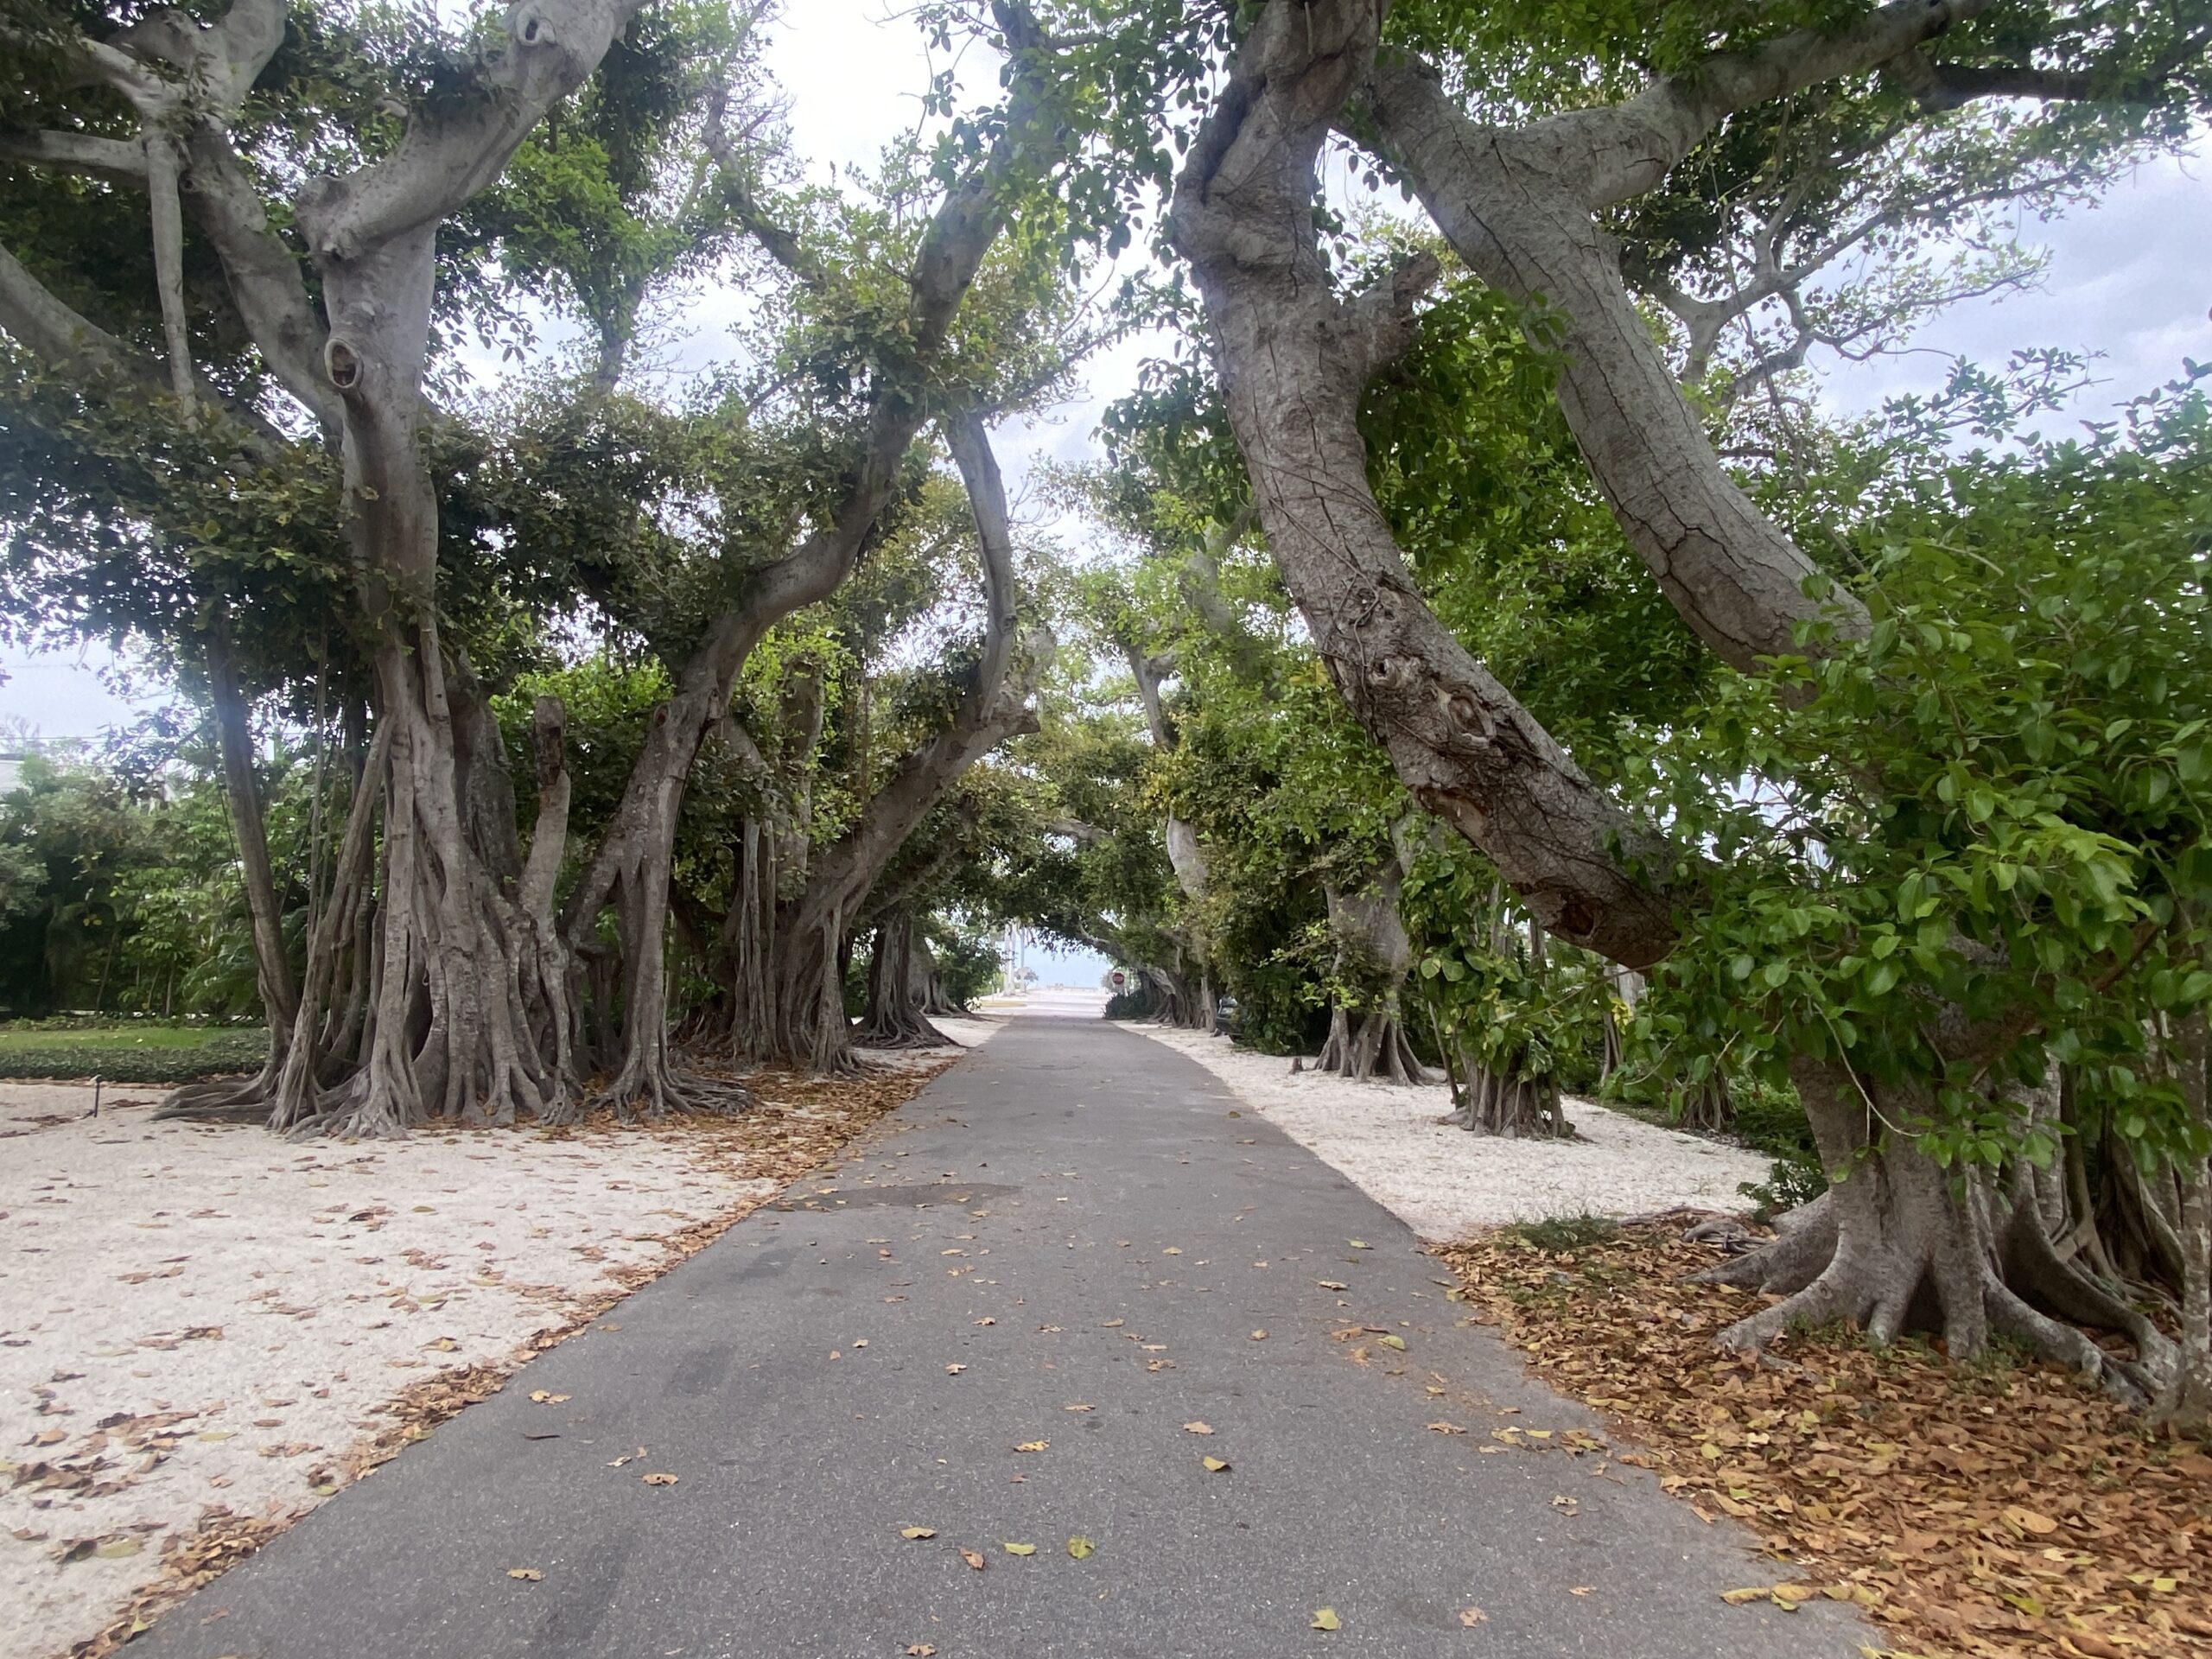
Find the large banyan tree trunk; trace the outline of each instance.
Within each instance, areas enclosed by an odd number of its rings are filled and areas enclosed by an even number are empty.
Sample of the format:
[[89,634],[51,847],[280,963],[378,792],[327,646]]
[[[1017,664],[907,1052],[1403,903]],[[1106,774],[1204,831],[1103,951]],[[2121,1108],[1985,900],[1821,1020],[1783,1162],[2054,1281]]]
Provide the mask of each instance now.
[[813,861],[800,894],[779,910],[772,927],[756,927],[764,953],[758,976],[766,988],[765,1019],[741,1016],[738,1029],[753,1034],[753,1057],[823,1073],[852,1070],[852,1033],[844,1011],[842,958],[848,930],[899,849],[969,767],[1010,736],[1037,728],[1028,702],[1054,646],[1041,630],[1021,647],[1013,541],[1002,480],[979,416],[965,415],[943,422],[943,430],[963,477],[976,525],[986,603],[983,655],[947,727],[902,759],[851,829]]
[[[2174,1374],[2174,1348],[2148,1319],[2056,1246],[2053,1235],[2064,1226],[2063,1168],[2043,1172],[2020,1159],[2001,1179],[1943,1170],[1898,1126],[1929,1115],[1925,1095],[1880,1089],[1835,1063],[1801,1060],[1792,1071],[1833,1185],[1820,1198],[1781,1220],[1775,1242],[1707,1272],[1706,1278],[1783,1298],[1730,1326],[1722,1342],[1745,1350],[1762,1346],[1791,1328],[1848,1322],[1884,1344],[1912,1329],[1938,1333],[1954,1359],[1979,1355],[1999,1332],[2039,1356],[2101,1378],[2117,1393],[2142,1402]],[[2118,1332],[2135,1343],[2135,1361],[2114,1357],[2065,1320]],[[2032,1118],[2056,1118],[2056,1087],[2025,1096],[2021,1103]]]
[[1364,891],[1348,895],[1332,884],[1325,890],[1330,926],[1336,942],[1339,976],[1379,983],[1381,988],[1356,1015],[1340,1001],[1332,1007],[1330,1035],[1316,1063],[1316,1069],[1358,1080],[1414,1084],[1431,1081],[1411,1045],[1403,1014],[1402,989],[1412,964],[1413,948],[1398,912],[1403,867],[1395,856],[1384,864]]
[[[656,708],[620,802],[563,913],[561,931],[572,955],[599,957],[601,969],[582,988],[596,1032],[620,1034],[614,1043],[594,1043],[594,1058],[613,1072],[599,1096],[620,1114],[658,1117],[678,1110],[730,1110],[750,1103],[750,1094],[733,1083],[677,1069],[671,1050],[668,988],[670,885],[678,823],[689,774],[707,738],[725,720],[733,686],[752,647],[773,618],[772,607],[757,607],[717,617],[683,670],[675,696]],[[596,933],[601,912],[613,906],[618,944],[611,957]]]
[[867,1008],[853,1039],[862,1046],[888,1049],[950,1046],[950,1039],[930,1023],[928,1006],[931,977],[925,946],[918,938],[918,922],[911,912],[900,908],[887,913],[877,925],[869,968]]

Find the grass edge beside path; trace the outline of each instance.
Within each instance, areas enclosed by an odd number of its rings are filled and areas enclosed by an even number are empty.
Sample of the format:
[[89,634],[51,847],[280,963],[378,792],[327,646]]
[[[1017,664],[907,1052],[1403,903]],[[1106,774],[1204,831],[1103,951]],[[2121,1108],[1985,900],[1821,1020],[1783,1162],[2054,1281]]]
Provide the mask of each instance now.
[[1794,1333],[1764,1358],[1721,1351],[1714,1335],[1744,1313],[1746,1293],[1686,1281],[1719,1254],[1654,1222],[1580,1236],[1501,1229],[1433,1252],[1452,1268],[1478,1321],[1494,1325],[1549,1385],[1613,1416],[1635,1452],[1617,1460],[1645,1465],[1710,1524],[1731,1516],[1754,1529],[1774,1565],[1771,1580],[1750,1580],[1728,1599],[1783,1608],[1818,1595],[1853,1601],[1891,1631],[1899,1659],[2212,1659],[2212,1456],[2143,1433],[2133,1415],[2065,1371],[2003,1362],[1959,1367],[1915,1341],[1877,1351],[1851,1331]]
[[[963,1057],[906,1059],[856,1078],[809,1078],[766,1072],[747,1079],[769,1103],[766,1109],[726,1118],[686,1118],[625,1131],[641,1135],[694,1136],[718,1143],[708,1156],[733,1162],[768,1151],[770,1163],[747,1162],[743,1179],[776,1182],[772,1192],[742,1198],[666,1238],[661,1260],[618,1269],[610,1284],[570,1304],[556,1321],[538,1330],[499,1360],[450,1368],[401,1390],[381,1408],[392,1422],[334,1460],[343,1471],[323,1500],[365,1477],[464,1408],[500,1391],[531,1360],[591,1325],[636,1291],[700,1252],[789,1185],[846,1154],[848,1148]],[[159,1576],[141,1587],[101,1630],[62,1649],[67,1659],[104,1659],[149,1629],[157,1617],[243,1560],[318,1506],[310,1503],[281,1515],[241,1515],[218,1509],[206,1512],[195,1530],[171,1540]],[[781,1124],[783,1144],[771,1149],[746,1143],[748,1134],[761,1124]],[[829,1108],[831,1114],[792,1134],[791,1107]],[[607,1127],[595,1117],[569,1130],[550,1132],[556,1139]],[[531,1132],[481,1128],[458,1133],[498,1135]]]

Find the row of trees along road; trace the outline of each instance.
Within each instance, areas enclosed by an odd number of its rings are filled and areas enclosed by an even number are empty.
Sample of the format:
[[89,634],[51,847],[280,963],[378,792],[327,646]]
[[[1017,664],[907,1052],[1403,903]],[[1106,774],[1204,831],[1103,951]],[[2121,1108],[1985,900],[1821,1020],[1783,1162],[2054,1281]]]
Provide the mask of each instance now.
[[[1885,350],[1940,305],[2033,276],[2005,215],[2088,200],[2141,156],[2185,143],[2212,96],[2212,23],[2197,6],[1931,0],[1548,7],[1327,0],[932,3],[916,19],[943,50],[979,38],[1001,72],[980,101],[939,77],[919,141],[834,190],[804,181],[760,57],[767,7],[533,0],[452,36],[381,14],[255,0],[184,12],[6,3],[0,258],[9,613],[19,632],[136,641],[203,698],[221,768],[271,1046],[260,1077],[172,1103],[300,1128],[392,1133],[428,1119],[732,1106],[742,1091],[680,1065],[686,1050],[847,1065],[849,956],[868,942],[871,1038],[925,1040],[932,912],[1017,917],[1113,952],[1171,1017],[1209,1024],[1226,988],[1249,1029],[1358,1077],[1447,1071],[1471,1128],[1550,1133],[1577,1048],[1593,1046],[1710,1122],[1738,1098],[1796,1102],[1827,1187],[1727,1274],[1783,1297],[1729,1334],[1752,1347],[1798,1319],[1933,1325],[1961,1356],[2002,1335],[2201,1426],[2212,1397],[2212,1129],[2205,1109],[2205,400],[2184,383],[2071,446],[2019,436],[2075,366],[2047,354],[1856,426],[1823,418],[1802,373],[1813,353]],[[1108,421],[1108,463],[1054,480],[1124,551],[1071,575],[1017,550],[988,428],[1058,396],[1103,324],[1080,296],[1141,235],[1166,273],[1129,306],[1179,342]],[[744,295],[740,361],[672,396],[650,361],[652,319],[709,287]],[[270,856],[251,726],[257,705],[319,756],[306,871]],[[463,371],[480,338],[526,365],[487,400]],[[1391,211],[1322,189],[1323,164],[1403,200]],[[532,356],[528,331],[556,321],[580,346]],[[2178,1341],[2145,1313],[2163,1283],[2178,1298]]]

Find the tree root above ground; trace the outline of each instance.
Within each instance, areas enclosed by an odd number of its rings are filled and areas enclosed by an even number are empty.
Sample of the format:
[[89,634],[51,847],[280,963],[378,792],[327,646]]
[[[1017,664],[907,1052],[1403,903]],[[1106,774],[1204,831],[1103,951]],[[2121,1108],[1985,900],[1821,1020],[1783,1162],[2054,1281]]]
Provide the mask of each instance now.
[[1639,1461],[1708,1519],[1733,1516],[1790,1564],[1771,1566],[1771,1580],[1853,1599],[1895,1634],[1896,1648],[1936,1659],[2073,1650],[2212,1659],[2212,1591],[2197,1545],[2212,1457],[2145,1435],[2134,1414],[2065,1369],[2006,1359],[2006,1349],[1973,1366],[1949,1363],[1913,1339],[1880,1350],[1841,1330],[1783,1332],[1763,1357],[1727,1350],[1716,1339],[1752,1307],[1747,1294],[1696,1276],[1722,1260],[1717,1249],[1681,1240],[1678,1223],[1630,1225],[1607,1241],[1554,1253],[1533,1249],[1508,1230],[1440,1253],[1460,1275],[1465,1294],[1553,1385],[1620,1418]]
[[[1909,1332],[1938,1332],[1952,1357],[1972,1360],[1999,1336],[2033,1356],[2093,1377],[2127,1404],[2146,1405],[2175,1370],[2176,1346],[2148,1319],[2057,1249],[2052,1237],[2064,1214],[2056,1185],[2024,1162],[2015,1165],[2003,1185],[1984,1173],[1967,1176],[1964,1186],[1907,1136],[1890,1133],[1868,1144],[1859,1098],[1847,1096],[1832,1070],[1801,1065],[1797,1080],[1826,1164],[1844,1175],[1821,1197],[1783,1220],[1775,1241],[1705,1271],[1707,1281],[1765,1294],[1774,1300],[1732,1323],[1719,1336],[1724,1346],[1755,1352],[1791,1330],[1845,1324],[1863,1330],[1875,1345],[1886,1345]],[[2072,1322],[2116,1331],[2135,1344],[2133,1358],[2107,1351]],[[2031,1110],[2056,1107],[2055,1093]]]

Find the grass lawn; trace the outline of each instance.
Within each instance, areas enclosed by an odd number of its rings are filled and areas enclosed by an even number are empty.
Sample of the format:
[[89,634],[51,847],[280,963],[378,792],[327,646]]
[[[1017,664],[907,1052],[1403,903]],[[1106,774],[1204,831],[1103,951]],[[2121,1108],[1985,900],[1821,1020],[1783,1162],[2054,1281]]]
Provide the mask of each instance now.
[[105,1078],[126,1083],[172,1083],[257,1069],[266,1051],[266,1033],[253,1027],[188,1026],[130,1021],[108,1024],[14,1023],[0,1025],[0,1077],[20,1079]]

